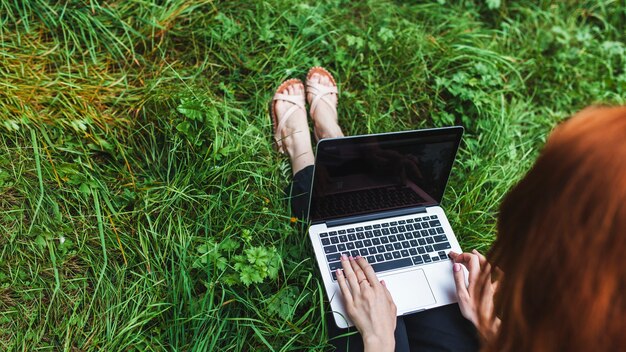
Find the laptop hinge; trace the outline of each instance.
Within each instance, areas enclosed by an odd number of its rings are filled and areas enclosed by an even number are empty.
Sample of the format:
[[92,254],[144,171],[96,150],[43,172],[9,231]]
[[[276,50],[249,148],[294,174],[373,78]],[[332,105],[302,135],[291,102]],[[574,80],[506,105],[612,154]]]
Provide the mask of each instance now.
[[406,215],[426,212],[426,207],[413,207],[409,208],[406,208],[370,214],[353,216],[345,218],[327,221],[325,225],[329,228],[332,227],[345,225],[349,224],[362,222],[375,220]]

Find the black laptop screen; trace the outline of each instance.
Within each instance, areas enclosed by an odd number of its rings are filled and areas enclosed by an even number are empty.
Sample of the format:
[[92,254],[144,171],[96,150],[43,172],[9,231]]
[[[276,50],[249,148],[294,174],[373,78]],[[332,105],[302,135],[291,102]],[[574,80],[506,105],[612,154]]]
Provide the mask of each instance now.
[[317,222],[358,215],[410,207],[437,205],[441,202],[447,182],[463,131],[462,127],[444,128],[323,140],[318,143],[309,217],[312,222]]

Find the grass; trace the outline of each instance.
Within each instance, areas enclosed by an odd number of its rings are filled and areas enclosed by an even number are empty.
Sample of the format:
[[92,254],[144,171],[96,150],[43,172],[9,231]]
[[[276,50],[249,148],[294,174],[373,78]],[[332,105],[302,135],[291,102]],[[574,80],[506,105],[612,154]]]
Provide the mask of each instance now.
[[324,1],[218,2],[205,0],[66,2],[0,0],[0,350],[326,350],[325,296],[302,226],[291,222],[283,190],[290,180],[289,164],[271,149],[272,127],[265,107],[275,88],[286,78],[303,76],[311,65],[323,65],[335,74],[341,90],[339,117],[346,133],[357,134],[460,124],[467,130],[443,203],[464,248],[487,250],[494,237],[498,204],[508,189],[529,168],[553,125],[592,103],[623,104],[626,93],[626,7],[622,1],[522,2],[479,1],[406,3],[395,1]]

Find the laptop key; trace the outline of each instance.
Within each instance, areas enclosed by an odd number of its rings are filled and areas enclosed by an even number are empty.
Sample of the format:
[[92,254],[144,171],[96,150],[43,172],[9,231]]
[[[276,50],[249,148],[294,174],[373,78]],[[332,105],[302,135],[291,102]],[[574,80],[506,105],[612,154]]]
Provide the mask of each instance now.
[[444,231],[442,227],[437,227],[436,230],[438,234],[440,234],[444,233]]
[[368,225],[364,227],[366,231],[367,230],[372,230],[372,226],[370,225]]
[[410,248],[409,251],[410,254],[414,256],[417,255],[417,250],[414,248]]
[[331,271],[334,271],[338,269],[342,268],[342,265],[340,261],[339,261],[328,264]]
[[342,243],[342,244],[337,245],[337,249],[340,251],[345,251],[346,249],[346,245]]
[[391,223],[390,221],[390,226],[397,226],[397,222],[396,221],[392,221]]
[[355,231],[355,229],[354,228],[351,228],[347,229],[347,232],[350,233],[354,233]]
[[383,254],[385,255],[384,256],[385,260],[392,260],[393,258],[392,254],[388,252]]
[[398,229],[394,227],[390,227],[390,231],[393,235],[394,234],[398,233]]
[[355,257],[361,254],[360,253],[358,250],[352,250],[349,254],[351,255],[349,256]]
[[418,264],[422,264],[423,262],[423,261],[422,257],[418,256],[413,256],[415,257],[412,257],[413,264],[418,265]]
[[439,217],[436,215],[431,215],[430,218],[432,219],[436,219]]
[[376,254],[377,253],[376,248],[372,247],[367,249],[369,250],[368,251],[370,255]]
[[354,234],[349,234],[348,236],[348,240],[353,241],[357,240],[356,239],[356,235]]
[[428,263],[432,261],[430,257],[431,256],[427,254],[423,254],[425,255],[422,255],[422,257],[424,261],[424,262]]
[[407,219],[406,222],[409,223],[413,223],[413,219]]
[[406,226],[406,230],[409,231],[413,231],[413,225],[411,224],[407,224]]
[[346,234],[346,230],[340,230],[339,229],[338,234],[343,235],[341,234]]
[[385,251],[385,247],[382,245],[380,245],[376,247],[378,253],[384,253]]
[[430,258],[434,261],[438,261],[441,259],[437,256],[434,256]]
[[417,222],[413,224],[414,229],[416,230],[420,230],[421,228],[421,227],[420,223]]
[[439,253],[438,251],[438,255],[441,260],[443,260],[447,259],[447,256],[445,252],[444,251],[440,251]]
[[394,248],[397,250],[403,249],[402,248],[402,247],[401,243],[397,242],[393,244]]
[[444,235],[438,235],[433,237],[435,242],[440,242],[447,241],[447,237]]
[[351,250],[355,249],[355,247],[354,243],[350,242],[346,244],[347,249]]
[[374,238],[372,241],[373,245],[380,245],[381,243],[380,239],[378,238]]
[[430,228],[428,231],[430,235],[436,235],[437,233],[435,229],[434,228]]
[[400,220],[397,222],[401,225],[405,224],[407,222],[404,220]]
[[405,238],[408,239],[413,239],[413,237],[412,233],[408,232],[404,234]]
[[392,244],[386,244],[385,247],[386,250],[389,251],[393,251],[394,249]]
[[364,257],[368,256],[369,253],[368,253],[367,249],[363,248],[358,251],[360,251],[360,255]]
[[373,227],[375,229],[380,229],[381,227],[381,225],[379,224],[374,224]]
[[413,247],[417,247],[418,245],[418,244],[417,240],[413,239],[414,240],[410,240],[410,245]]
[[389,227],[389,223],[384,223],[383,222],[382,227]]
[[402,257],[401,256],[401,255],[399,251],[396,251],[392,253],[393,257],[397,259]]
[[430,227],[428,223],[426,222],[422,222],[421,224],[423,229],[428,229]]
[[332,262],[340,260],[341,254],[339,253],[332,253],[334,254],[327,255],[327,260],[329,263]]
[[426,243],[425,239],[421,238],[419,239],[418,240],[419,244],[423,246],[424,245],[426,245]]
[[451,245],[447,242],[443,242],[445,243],[438,243],[433,245],[433,248],[438,251],[440,250],[449,249],[451,248]]
[[405,239],[405,238],[404,234],[401,233],[396,236],[399,241],[404,241]]
[[381,239],[381,243],[385,244],[389,243],[389,239],[386,237],[382,237]]
[[347,236],[345,235],[340,235],[339,237],[339,241],[342,242],[347,242],[348,240]]
[[356,235],[358,239],[364,239],[365,237],[363,232],[358,232]]
[[422,247],[418,247],[420,248],[417,248],[419,254],[425,254],[426,252],[424,248]]
[[327,255],[328,254],[334,253],[338,251],[336,246],[332,245],[330,246],[328,246],[324,247],[324,251]]
[[366,238],[372,238],[374,236],[372,232],[373,231],[365,231],[365,234]]
[[401,243],[403,248],[405,248],[405,249],[410,247],[410,245],[409,241],[405,241]]
[[337,237],[335,236],[336,237],[331,237],[330,240],[332,244],[336,244],[340,242],[339,241]]
[[370,256],[369,256],[366,258],[367,262],[371,264],[376,262],[376,260],[374,256],[372,255]]
[[405,249],[404,249],[400,251],[402,257],[408,257],[409,255],[409,251]]
[[388,237],[390,242],[397,242],[397,237],[395,235],[391,235]]
[[422,237],[424,237],[428,236],[428,231],[426,230],[420,230],[420,235],[421,233]]
[[363,246],[363,242],[361,241],[356,241],[355,244],[356,248],[362,248]]
[[403,258],[397,260],[387,261],[382,263],[378,263],[372,264],[372,266],[375,272],[380,272],[410,266],[414,265],[413,264],[412,260],[408,258]]
[[432,237],[428,237],[427,239],[426,237],[426,242],[429,244],[433,244],[434,242],[433,238]]
[[356,227],[356,231],[363,231],[364,230],[363,227]]
[[398,226],[397,228],[399,232],[405,232],[406,230],[405,226]]
[[431,245],[427,245],[426,247],[425,245],[425,249],[427,252],[431,252],[435,251],[433,247]]
[[421,236],[419,232],[420,231],[415,231],[411,234],[413,234],[414,238],[420,238]]
[[441,226],[441,224],[439,220],[431,220],[430,222],[429,220],[429,224],[432,228],[433,227]]
[[377,262],[383,261],[385,260],[383,254],[376,254],[375,257]]
[[329,235],[333,236],[337,235],[337,232],[336,231],[332,231],[328,233],[330,234]]
[[364,246],[367,247],[371,247],[372,245],[372,241],[368,239],[367,239],[363,241]]
[[377,229],[373,231],[374,235],[377,237],[382,236],[382,234],[381,230]]
[[327,238],[322,238],[322,245],[324,245],[325,246],[330,244],[330,240]]
[[389,229],[387,228],[383,228],[382,230],[382,234],[385,235],[389,235],[390,233]]
[[328,237],[328,233],[324,232],[325,233],[322,233],[321,232],[320,237]]

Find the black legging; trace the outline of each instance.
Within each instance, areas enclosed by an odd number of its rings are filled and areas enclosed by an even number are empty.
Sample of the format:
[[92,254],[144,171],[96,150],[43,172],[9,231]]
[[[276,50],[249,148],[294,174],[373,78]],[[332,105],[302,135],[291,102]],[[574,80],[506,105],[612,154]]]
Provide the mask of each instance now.
[[[462,316],[457,304],[451,304],[417,313],[403,316],[397,318],[397,326],[395,331],[396,351],[478,351],[479,343],[474,325]],[[313,166],[309,166],[294,175],[292,185],[287,189],[287,193],[290,197],[291,207],[293,215],[301,219],[306,219],[308,212],[309,193],[311,189],[313,174]],[[354,328],[346,329],[340,329],[335,325],[331,311],[326,317],[330,341],[335,347],[337,351],[363,351],[364,348],[361,335]],[[341,336],[352,332],[357,332],[348,336]]]

